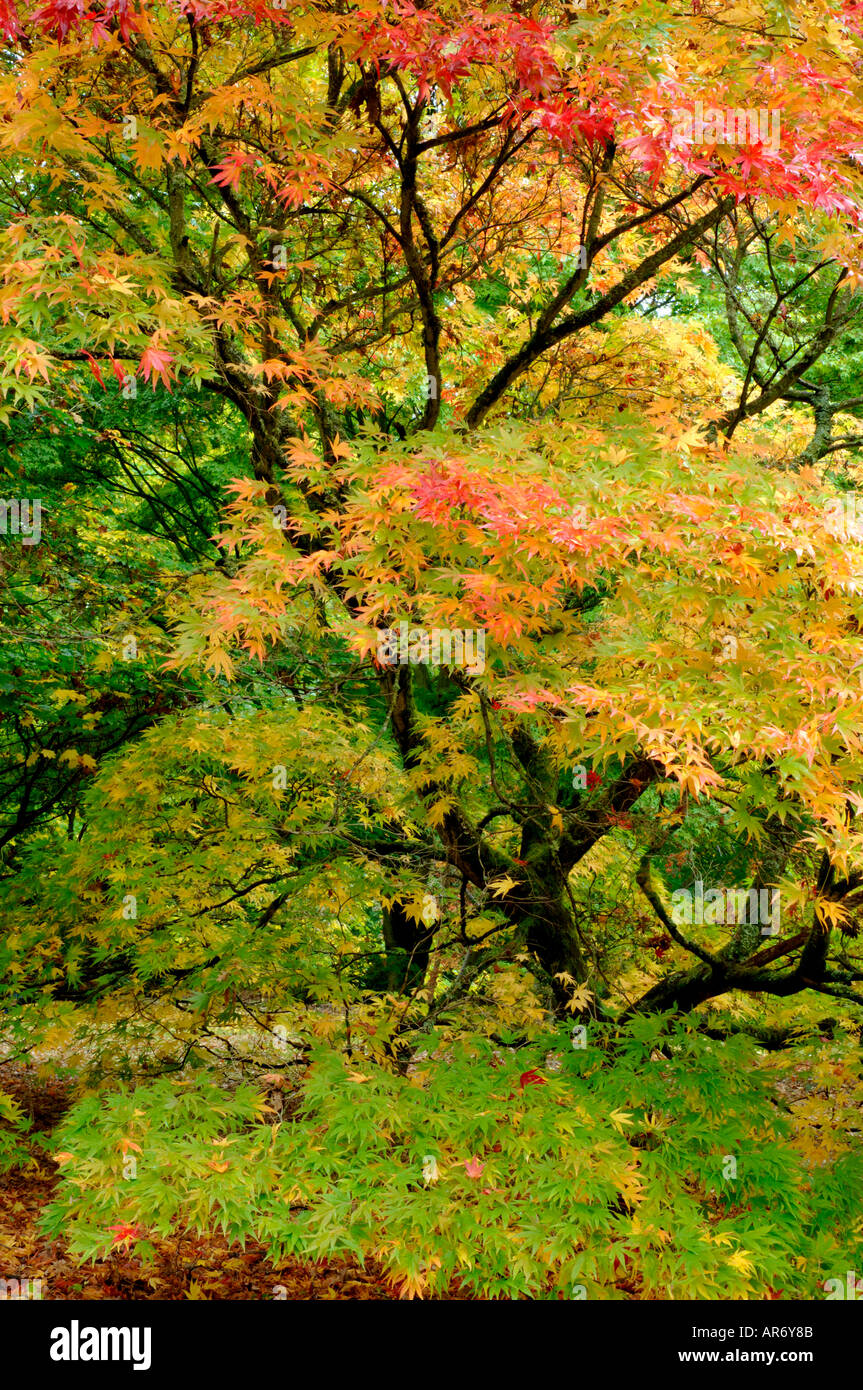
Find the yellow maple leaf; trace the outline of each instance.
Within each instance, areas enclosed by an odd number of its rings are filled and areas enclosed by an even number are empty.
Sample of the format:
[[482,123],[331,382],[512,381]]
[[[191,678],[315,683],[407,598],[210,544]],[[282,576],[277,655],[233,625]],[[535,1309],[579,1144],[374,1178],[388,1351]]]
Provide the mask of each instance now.
[[633,1124],[632,1116],[631,1112],[627,1112],[620,1110],[614,1110],[609,1113],[609,1118],[612,1124],[618,1131],[622,1133],[625,1127]]
[[747,1257],[749,1252],[741,1248],[734,1253],[729,1259],[728,1264],[738,1272],[747,1277],[754,1272],[754,1264]]
[[594,996],[592,990],[585,984],[581,984],[574,990],[570,999],[567,1003],[567,1009],[573,1012],[582,1010],[590,1003]]
[[59,705],[72,702],[85,703],[87,697],[82,695],[77,691],[66,688],[56,687],[51,692],[51,699]]
[[491,891],[493,896],[497,898],[503,897],[515,887],[518,886],[518,881],[505,875],[500,878],[489,882],[487,886]]

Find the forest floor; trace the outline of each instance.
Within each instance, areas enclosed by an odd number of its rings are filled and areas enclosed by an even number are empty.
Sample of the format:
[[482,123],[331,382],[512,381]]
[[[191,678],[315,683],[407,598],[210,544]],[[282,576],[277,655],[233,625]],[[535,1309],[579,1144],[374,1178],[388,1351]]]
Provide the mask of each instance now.
[[[391,1300],[399,1296],[381,1268],[338,1258],[309,1264],[292,1259],[277,1267],[266,1258],[262,1248],[250,1242],[244,1249],[216,1234],[205,1236],[194,1234],[168,1240],[152,1239],[157,1252],[155,1268],[145,1269],[133,1253],[119,1249],[105,1259],[83,1262],[70,1253],[64,1241],[48,1238],[38,1225],[40,1214],[52,1198],[57,1181],[57,1166],[47,1158],[35,1158],[33,1167],[0,1175],[0,1269],[4,1278],[41,1279],[41,1297],[46,1300],[352,1300]],[[28,1069],[4,1067],[3,1089],[17,1100],[39,1133],[50,1134],[73,1099],[68,1085],[55,1081],[35,1081]]]

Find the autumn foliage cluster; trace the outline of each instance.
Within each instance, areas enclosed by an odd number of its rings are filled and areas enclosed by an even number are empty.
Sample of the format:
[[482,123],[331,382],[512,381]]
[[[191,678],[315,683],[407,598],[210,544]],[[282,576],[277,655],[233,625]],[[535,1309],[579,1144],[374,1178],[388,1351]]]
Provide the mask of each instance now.
[[[378,1260],[402,1295],[616,1299],[816,1297],[863,1258],[860,1038],[863,870],[863,7],[857,0],[536,1],[0,0],[0,613],[0,1166],[52,1163],[61,1176],[43,1223],[88,1258],[122,1243],[146,1265],[157,1237],[217,1229],[281,1258]],[[2,1083],[25,1054],[36,1073],[68,1079],[75,1099],[57,1134],[39,1138]],[[715,901],[775,899],[775,916],[677,910],[712,893]]]

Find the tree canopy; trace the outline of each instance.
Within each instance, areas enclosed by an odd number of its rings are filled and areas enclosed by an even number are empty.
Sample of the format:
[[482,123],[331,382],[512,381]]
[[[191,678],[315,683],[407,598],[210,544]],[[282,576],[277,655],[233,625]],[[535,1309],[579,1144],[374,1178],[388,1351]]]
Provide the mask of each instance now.
[[[861,1256],[860,908],[863,903],[863,510],[863,7],[856,0],[526,3],[305,0],[0,0],[0,437],[4,475],[0,667],[0,1001],[7,1066],[29,1052],[44,1072],[74,1078],[77,1098],[49,1147],[61,1176],[45,1225],[89,1258],[121,1242],[148,1260],[157,1240],[186,1227],[261,1242],[273,1257],[377,1259],[405,1297],[459,1288],[476,1297],[811,1298]],[[0,1160],[13,1168],[38,1146],[11,1094],[0,1103]]]

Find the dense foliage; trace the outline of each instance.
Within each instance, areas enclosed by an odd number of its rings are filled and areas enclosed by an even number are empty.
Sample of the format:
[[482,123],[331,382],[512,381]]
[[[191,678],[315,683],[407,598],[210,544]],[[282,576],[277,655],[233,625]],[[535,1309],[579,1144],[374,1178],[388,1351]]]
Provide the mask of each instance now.
[[[0,866],[2,1058],[73,1082],[76,1101],[48,1146],[61,1180],[44,1222],[88,1258],[127,1245],[146,1263],[157,1235],[218,1228],[279,1258],[343,1253],[380,1260],[401,1293],[584,1298],[812,1298],[861,1260],[860,906],[863,901],[863,513],[860,508],[863,389],[863,8],[852,0],[600,4],[293,0],[0,0],[0,467]],[[46,1144],[0,1091],[0,1169],[35,1161]]]

